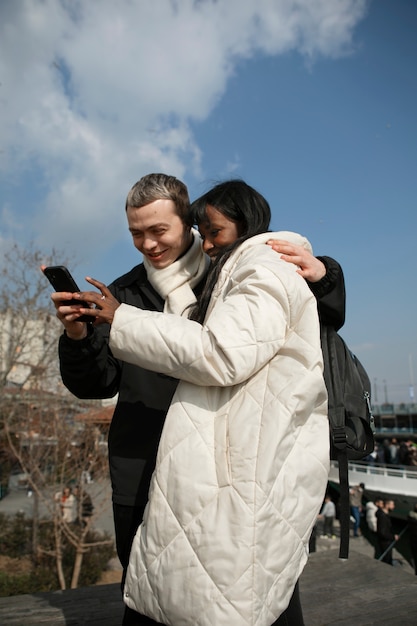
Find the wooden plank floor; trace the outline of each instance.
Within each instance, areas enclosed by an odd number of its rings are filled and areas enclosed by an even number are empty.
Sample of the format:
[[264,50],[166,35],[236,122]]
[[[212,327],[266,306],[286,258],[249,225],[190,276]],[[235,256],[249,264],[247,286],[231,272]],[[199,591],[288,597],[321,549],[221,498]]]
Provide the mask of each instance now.
[[312,554],[301,577],[300,586],[301,599],[306,626],[368,626],[372,625],[385,626],[417,626],[417,577],[408,571],[403,571],[402,567],[393,567],[378,561],[360,552],[351,551],[349,558],[345,561],[338,559],[334,549]]
[[41,626],[45,625],[54,626],[80,626],[84,625],[99,626],[120,626],[124,609],[121,596],[120,585],[116,584],[86,587],[79,589],[0,598],[0,625],[5,626]]
[[[380,626],[417,626],[417,577],[400,567],[394,567],[378,562],[363,552],[351,550],[348,561],[340,561],[334,548],[319,551],[311,555],[300,581],[300,590],[306,626],[369,626],[373,624]],[[119,584],[93,586],[80,589],[0,598],[0,625],[5,626],[84,626],[120,626],[123,610]]]
[[[340,540],[322,539],[319,534],[317,540],[317,552],[311,555],[300,581],[300,592],[306,626],[369,626],[373,624],[380,626],[417,626],[417,578],[409,564],[403,561],[403,566],[392,567],[373,560],[373,549],[364,538],[351,539],[349,560],[341,562],[336,555]],[[107,585],[98,585],[80,589],[0,598],[0,626],[84,626],[120,626],[124,609],[119,583]],[[0,502],[0,511],[10,514],[29,506],[29,515],[31,503],[24,493],[11,493]],[[102,521],[103,528],[110,531],[112,527],[111,513]],[[401,556],[394,551],[394,555],[398,560]],[[337,523],[334,531],[338,534]]]

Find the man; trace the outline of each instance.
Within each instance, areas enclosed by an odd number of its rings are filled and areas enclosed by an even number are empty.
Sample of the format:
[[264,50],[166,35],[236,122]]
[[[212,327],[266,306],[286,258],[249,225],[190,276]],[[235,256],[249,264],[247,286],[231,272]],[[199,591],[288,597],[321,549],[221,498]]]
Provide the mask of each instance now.
[[365,486],[363,482],[349,489],[350,495],[350,503],[351,513],[354,519],[353,536],[358,538],[359,534],[360,521],[360,517],[362,510],[362,499]]
[[377,537],[380,550],[381,560],[388,564],[393,565],[392,552],[392,547],[390,547],[393,542],[398,540],[398,535],[393,533],[391,519],[389,513],[395,509],[395,504],[392,498],[384,501],[384,506],[376,511],[377,523]]
[[366,503],[365,508],[365,517],[368,528],[370,532],[367,538],[374,547],[374,558],[378,559],[380,555],[378,538],[377,537],[377,514],[379,510],[384,506],[384,500],[378,496],[374,501],[370,500]]
[[[119,361],[113,357],[108,345],[109,326],[96,327],[76,321],[73,307],[65,306],[70,294],[56,293],[52,297],[65,330],[60,339],[59,350],[62,379],[69,390],[79,398],[109,398],[119,394],[109,433],[109,460],[113,497],[113,509],[117,552],[125,572],[127,567],[132,540],[142,518],[163,423],[177,384],[176,380]],[[126,216],[135,247],[143,256],[143,263],[113,282],[109,288],[119,301],[152,311],[168,311],[181,314],[193,301],[206,272],[209,262],[203,254],[199,240],[188,221],[189,198],[186,186],[175,177],[162,174],[150,174],[137,182],[129,192],[126,202]],[[127,609],[123,624],[154,623]]]
[[[59,318],[65,326],[65,332],[60,339],[59,352],[63,382],[72,393],[81,398],[109,398],[119,393],[118,399],[109,433],[109,461],[113,495],[113,507],[117,552],[125,572],[134,535],[141,522],[164,420],[178,381],[114,359],[108,345],[110,327],[106,325],[94,326],[78,322],[75,306],[64,305],[73,295],[63,292],[52,295]],[[185,185],[174,177],[163,174],[150,174],[139,180],[131,189],[126,200],[126,214],[134,245],[143,256],[143,263],[112,283],[108,288],[119,302],[133,305],[146,310],[184,314],[200,292],[209,260],[204,254],[189,221],[189,198]],[[336,315],[344,322],[344,287],[342,270],[336,262],[324,256],[321,262],[310,254],[301,256],[298,247],[277,241],[277,250],[302,269],[304,278],[314,284],[314,293],[326,307],[325,315],[334,312],[333,293],[342,311]],[[153,622],[127,608],[123,624],[144,624]]]
[[325,497],[324,504],[322,508],[320,513],[319,518],[323,520],[323,532],[322,537],[326,537],[332,539],[336,537],[334,534],[333,526],[336,515],[336,507],[331,497],[328,493]]
[[376,516],[378,509],[383,507],[384,503],[383,498],[376,498],[374,501],[370,500],[366,503],[365,510],[366,521],[369,529],[374,533],[376,532],[377,528],[377,516]]
[[415,504],[412,510],[410,510],[407,517],[409,530],[409,543],[413,562],[415,571],[415,575],[417,575],[417,504]]

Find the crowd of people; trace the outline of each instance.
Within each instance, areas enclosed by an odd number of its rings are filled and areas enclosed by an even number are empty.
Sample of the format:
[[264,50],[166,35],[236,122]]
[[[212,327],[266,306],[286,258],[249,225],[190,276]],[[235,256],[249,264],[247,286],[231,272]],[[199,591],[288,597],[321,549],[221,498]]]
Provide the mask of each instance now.
[[370,464],[397,465],[395,466],[417,467],[417,443],[410,439],[399,441],[395,438],[390,439],[386,438],[381,442],[376,442],[374,451],[364,459],[364,460]]
[[[393,566],[393,550],[401,536],[395,531],[392,514],[396,507],[395,500],[391,497],[383,498],[379,496],[366,501],[364,496],[365,488],[364,482],[350,488],[350,504],[354,537],[358,537],[361,533],[360,528],[361,523],[364,518],[368,532],[367,536],[375,548],[374,558]],[[417,502],[408,513],[407,524],[403,526],[402,532],[407,534],[411,557],[415,571],[417,576]]]

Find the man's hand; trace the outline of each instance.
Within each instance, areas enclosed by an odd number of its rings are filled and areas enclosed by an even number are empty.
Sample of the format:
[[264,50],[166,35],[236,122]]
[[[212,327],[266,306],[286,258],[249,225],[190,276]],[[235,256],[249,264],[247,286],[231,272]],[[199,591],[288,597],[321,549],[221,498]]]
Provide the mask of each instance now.
[[87,336],[87,324],[76,320],[82,315],[80,307],[73,304],[65,304],[66,301],[74,300],[74,294],[67,292],[55,292],[50,296],[53,302],[56,310],[56,315],[65,328],[67,336],[71,339],[76,340],[80,340]]
[[281,253],[281,258],[287,262],[297,265],[299,269],[297,271],[303,278],[311,282],[317,282],[326,275],[326,269],[325,265],[302,246],[298,245],[292,244],[284,240],[277,240],[271,239],[266,242],[274,251]]
[[[54,292],[51,297],[56,310],[56,315],[63,325],[69,338],[76,340],[82,340],[87,334],[87,324],[78,320],[81,315],[80,311],[80,307],[73,304],[69,304],[69,301],[73,300],[73,294],[69,292]],[[43,272],[47,266],[41,264],[40,269]]]

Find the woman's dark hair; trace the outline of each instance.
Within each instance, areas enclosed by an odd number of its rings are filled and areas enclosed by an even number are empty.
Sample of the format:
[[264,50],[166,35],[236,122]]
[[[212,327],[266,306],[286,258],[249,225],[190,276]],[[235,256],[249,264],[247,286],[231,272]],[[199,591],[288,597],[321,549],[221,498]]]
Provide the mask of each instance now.
[[252,187],[240,179],[233,179],[218,184],[192,203],[190,211],[193,222],[197,225],[207,220],[206,209],[208,204],[237,224],[239,235],[235,242],[230,245],[218,254],[208,273],[204,288],[197,303],[191,312],[190,319],[203,323],[214,286],[216,283],[222,267],[233,251],[245,240],[251,237],[268,231],[271,215],[270,206],[264,197]]

